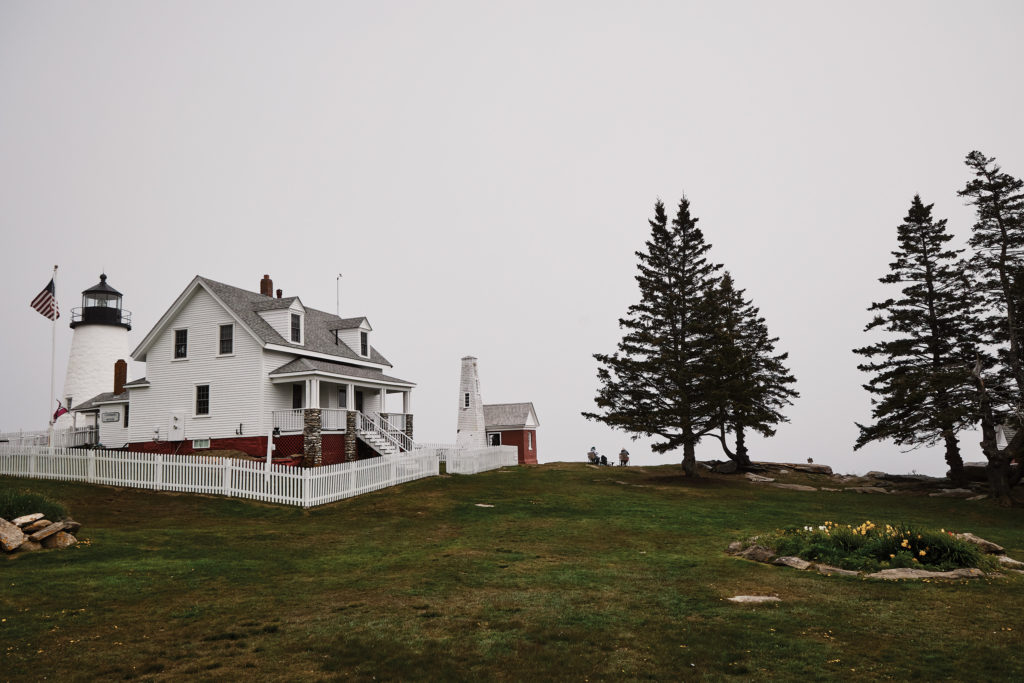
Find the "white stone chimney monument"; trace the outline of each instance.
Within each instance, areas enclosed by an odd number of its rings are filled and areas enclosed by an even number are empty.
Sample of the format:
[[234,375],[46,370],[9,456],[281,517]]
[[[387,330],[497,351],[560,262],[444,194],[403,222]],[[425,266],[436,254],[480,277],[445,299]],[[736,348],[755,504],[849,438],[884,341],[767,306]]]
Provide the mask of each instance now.
[[486,438],[484,414],[481,397],[477,364],[477,358],[470,356],[461,358],[461,370],[459,396],[458,425],[456,444],[461,448],[482,448],[486,446]]

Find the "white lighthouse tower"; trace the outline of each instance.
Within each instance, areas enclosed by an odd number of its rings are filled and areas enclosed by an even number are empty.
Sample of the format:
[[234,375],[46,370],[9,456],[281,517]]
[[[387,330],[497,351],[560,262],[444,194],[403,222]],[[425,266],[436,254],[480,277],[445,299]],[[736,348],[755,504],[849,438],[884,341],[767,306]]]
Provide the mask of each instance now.
[[[112,389],[115,362],[128,357],[128,333],[131,329],[131,313],[122,309],[122,294],[106,283],[106,275],[102,273],[98,284],[82,292],[82,307],[72,309],[72,319],[70,324],[73,334],[62,397],[64,405],[68,409]],[[72,424],[71,413],[58,419],[57,427],[66,427]]]
[[471,356],[461,358],[461,369],[459,399],[457,446],[461,448],[482,448],[486,446],[486,438],[485,423],[476,358]]

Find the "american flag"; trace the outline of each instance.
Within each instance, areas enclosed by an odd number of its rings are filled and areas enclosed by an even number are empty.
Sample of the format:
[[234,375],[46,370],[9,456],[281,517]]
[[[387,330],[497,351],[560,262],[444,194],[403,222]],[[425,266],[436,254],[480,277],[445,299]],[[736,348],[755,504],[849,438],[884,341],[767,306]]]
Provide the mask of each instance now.
[[57,320],[60,316],[57,301],[55,297],[55,285],[52,278],[47,286],[33,299],[30,305],[41,314],[51,320]]

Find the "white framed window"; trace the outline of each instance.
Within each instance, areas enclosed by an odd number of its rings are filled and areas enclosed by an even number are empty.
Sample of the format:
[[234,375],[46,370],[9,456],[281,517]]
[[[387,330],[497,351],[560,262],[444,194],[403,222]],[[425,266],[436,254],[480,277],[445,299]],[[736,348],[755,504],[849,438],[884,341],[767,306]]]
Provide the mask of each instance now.
[[471,393],[468,392],[464,393],[464,408],[469,408],[470,406],[470,394]]
[[177,360],[186,359],[188,358],[188,329],[176,329],[174,332],[173,359]]
[[210,438],[205,439],[192,439],[192,445],[193,449],[210,449]]
[[527,442],[528,450],[533,450],[533,432],[527,432]]
[[369,357],[368,333],[365,331],[360,331],[360,354],[365,357]]
[[218,355],[233,355],[233,324],[224,324],[219,326]]
[[338,391],[338,407],[341,409],[348,409],[347,401],[348,385],[340,385]]
[[207,416],[210,414],[210,385],[206,384],[202,384],[195,387],[195,410],[194,414],[196,417]]
[[489,446],[501,446],[501,432],[487,432],[487,442]]
[[302,316],[297,313],[292,313],[290,317],[290,338],[293,343],[302,344]]

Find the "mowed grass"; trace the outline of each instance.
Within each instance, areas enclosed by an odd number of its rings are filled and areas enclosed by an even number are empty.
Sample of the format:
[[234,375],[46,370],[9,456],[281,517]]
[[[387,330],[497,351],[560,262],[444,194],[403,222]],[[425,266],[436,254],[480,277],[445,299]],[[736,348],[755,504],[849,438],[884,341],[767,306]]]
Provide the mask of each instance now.
[[[1024,510],[999,508],[985,501],[790,491],[751,485],[738,476],[686,480],[675,467],[594,469],[581,464],[557,464],[425,480],[309,511],[224,499],[41,481],[6,480],[63,502],[84,526],[79,547],[0,560],[0,678],[7,680],[169,679],[272,680],[582,680],[607,679],[1024,680],[1024,576],[953,582],[880,582],[834,577],[757,564],[727,556],[724,548],[733,540],[789,525],[890,521],[973,532],[1007,547],[1009,554],[1024,560]],[[780,603],[744,606],[725,599],[738,594],[778,595]]]

